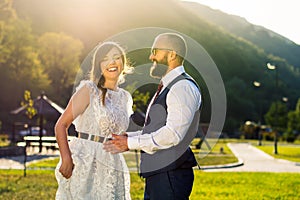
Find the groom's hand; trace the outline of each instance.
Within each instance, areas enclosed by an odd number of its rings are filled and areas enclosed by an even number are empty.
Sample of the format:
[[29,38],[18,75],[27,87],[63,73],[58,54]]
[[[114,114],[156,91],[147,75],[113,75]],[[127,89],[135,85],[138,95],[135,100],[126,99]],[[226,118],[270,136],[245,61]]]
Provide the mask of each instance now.
[[127,140],[127,134],[125,135],[120,135],[112,134],[112,140],[106,141],[104,144],[104,150],[113,154],[121,153],[129,150]]

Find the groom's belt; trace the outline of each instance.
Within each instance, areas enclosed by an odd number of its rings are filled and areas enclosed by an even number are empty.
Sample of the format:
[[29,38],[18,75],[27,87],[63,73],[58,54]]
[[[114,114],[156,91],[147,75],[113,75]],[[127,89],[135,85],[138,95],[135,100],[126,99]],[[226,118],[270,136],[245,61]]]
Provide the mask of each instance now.
[[83,139],[90,140],[95,142],[99,142],[102,143],[108,140],[111,140],[111,138],[108,138],[96,135],[85,133],[79,132],[78,134],[78,138]]

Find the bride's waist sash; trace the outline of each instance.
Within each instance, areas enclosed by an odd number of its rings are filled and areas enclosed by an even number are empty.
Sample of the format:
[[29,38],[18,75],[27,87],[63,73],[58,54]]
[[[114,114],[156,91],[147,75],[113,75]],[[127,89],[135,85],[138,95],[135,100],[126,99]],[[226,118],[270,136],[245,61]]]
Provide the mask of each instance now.
[[83,139],[89,140],[91,141],[103,143],[108,140],[111,140],[111,138],[104,137],[97,135],[90,134],[86,133],[79,132],[78,134],[78,138]]

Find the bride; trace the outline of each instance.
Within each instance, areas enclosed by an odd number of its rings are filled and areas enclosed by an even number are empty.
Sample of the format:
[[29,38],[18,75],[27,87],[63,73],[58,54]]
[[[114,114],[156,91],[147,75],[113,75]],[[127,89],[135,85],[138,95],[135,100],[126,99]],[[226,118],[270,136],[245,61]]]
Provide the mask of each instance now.
[[[121,133],[127,130],[129,122],[129,118],[132,113],[132,106],[133,102],[130,93],[117,86],[119,84],[126,72],[132,71],[127,64],[124,50],[116,42],[104,42],[95,48],[92,58],[90,76],[90,80],[81,81],[75,92],[71,98],[64,112],[57,121],[55,128],[55,133],[60,152],[61,159],[56,168],[55,173],[58,184],[56,199],[88,199],[111,200],[111,199],[126,200],[130,199],[130,180],[128,168],[122,154],[112,154],[103,150],[103,142],[111,138],[111,133]],[[70,143],[67,139],[68,134],[67,130],[73,121],[79,138],[74,138]]]

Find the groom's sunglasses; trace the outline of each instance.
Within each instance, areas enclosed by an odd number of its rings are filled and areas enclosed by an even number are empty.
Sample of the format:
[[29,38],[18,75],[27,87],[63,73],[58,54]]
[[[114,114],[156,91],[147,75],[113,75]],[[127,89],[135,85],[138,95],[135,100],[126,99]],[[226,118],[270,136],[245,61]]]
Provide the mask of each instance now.
[[172,49],[162,48],[154,48],[152,49],[151,50],[151,54],[155,56],[156,56],[158,50],[163,50],[170,51],[174,51]]

